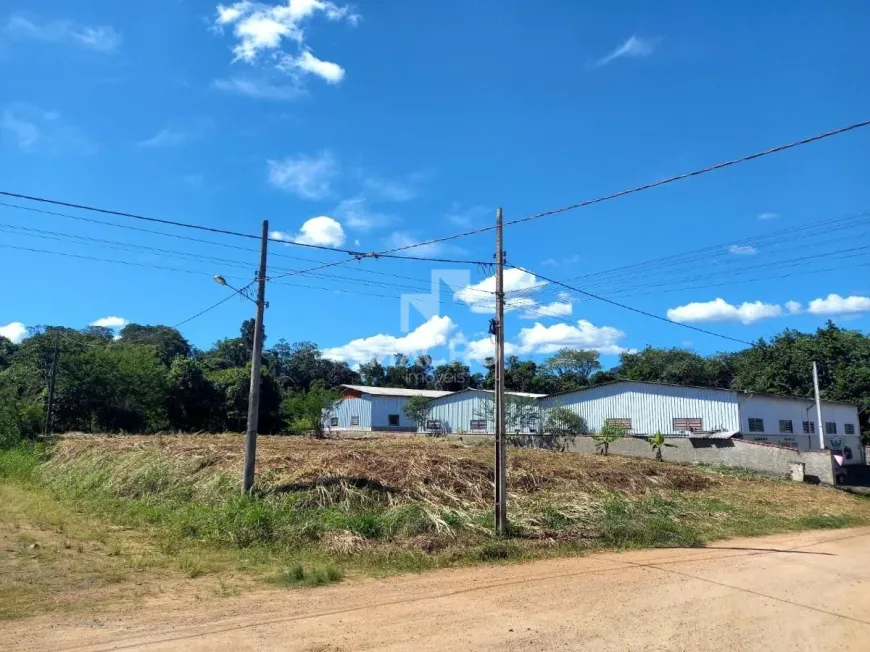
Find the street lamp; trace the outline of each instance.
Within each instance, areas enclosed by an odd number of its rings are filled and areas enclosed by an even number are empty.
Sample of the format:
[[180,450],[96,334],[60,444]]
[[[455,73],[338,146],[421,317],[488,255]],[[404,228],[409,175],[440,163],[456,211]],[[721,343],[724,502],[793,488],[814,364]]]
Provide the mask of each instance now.
[[214,279],[219,285],[227,287],[235,292],[240,295],[256,304],[257,302],[246,294],[245,293],[229,284],[223,276],[217,274],[213,276]]

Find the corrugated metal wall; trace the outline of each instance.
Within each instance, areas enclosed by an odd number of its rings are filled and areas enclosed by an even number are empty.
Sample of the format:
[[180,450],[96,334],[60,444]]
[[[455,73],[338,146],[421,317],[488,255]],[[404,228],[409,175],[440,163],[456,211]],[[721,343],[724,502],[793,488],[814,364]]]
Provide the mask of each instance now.
[[[493,419],[494,412],[493,399],[493,393],[480,390],[471,390],[433,400],[429,420],[441,420],[441,430],[445,433],[472,433],[471,420],[487,420],[486,430],[474,430],[475,433],[495,433],[495,426]],[[537,432],[540,415],[540,407],[536,405],[530,409],[526,408],[521,415],[513,412],[518,415],[512,418],[510,413],[506,416],[507,433],[522,432],[530,432],[528,415],[533,415],[534,432]],[[511,412],[511,400],[509,396],[507,411]]]
[[[346,398],[340,401],[331,414],[326,416],[326,425],[332,429],[345,430],[371,430],[372,424],[372,405],[371,398],[367,395],[359,398]],[[351,426],[352,417],[359,417],[359,424]],[[330,418],[338,418],[338,425],[331,425]]]
[[547,397],[539,399],[546,419],[546,409],[560,405],[567,407],[583,418],[589,432],[598,432],[608,418],[631,418],[632,434],[647,435],[660,431],[666,435],[681,435],[673,430],[673,418],[701,418],[703,430],[737,431],[740,427],[737,392],[685,387],[658,386],[639,383],[621,383],[601,386],[578,392]]
[[[410,397],[381,396],[372,396],[372,429],[377,430],[394,430],[398,429],[415,431],[417,427],[416,423],[406,417],[404,413],[403,408]],[[389,425],[389,414],[395,414],[399,415],[399,427]]]

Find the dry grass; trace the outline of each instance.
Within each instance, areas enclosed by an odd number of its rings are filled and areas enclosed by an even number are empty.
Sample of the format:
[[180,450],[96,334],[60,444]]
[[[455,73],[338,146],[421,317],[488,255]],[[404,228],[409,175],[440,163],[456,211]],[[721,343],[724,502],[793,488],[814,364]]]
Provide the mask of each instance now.
[[[838,527],[870,523],[870,500],[832,489],[618,456],[605,457],[523,449],[509,450],[508,480],[513,541],[498,541],[492,536],[493,454],[488,447],[413,437],[319,440],[285,437],[260,437],[258,452],[258,496],[242,500],[237,489],[243,462],[243,437],[235,434],[177,436],[66,436],[57,441],[47,461],[0,455],[0,473],[11,491],[32,490],[31,497],[77,523],[79,509],[113,538],[94,548],[89,535],[70,537],[67,549],[57,536],[43,547],[59,551],[57,558],[81,559],[74,572],[88,576],[91,563],[70,553],[82,545],[99,551],[95,582],[103,587],[122,570],[129,577],[133,557],[156,573],[168,573],[182,582],[199,582],[218,575],[223,596],[227,577],[241,587],[254,578],[290,587],[348,575],[378,574],[472,563],[571,554],[587,549],[693,545],[721,538],[817,527]],[[37,564],[47,572],[38,595],[47,600],[65,568],[46,557]],[[0,582],[0,603],[12,600],[11,585]],[[19,509],[17,518],[34,525],[27,509]],[[14,601],[7,615],[17,614]]]

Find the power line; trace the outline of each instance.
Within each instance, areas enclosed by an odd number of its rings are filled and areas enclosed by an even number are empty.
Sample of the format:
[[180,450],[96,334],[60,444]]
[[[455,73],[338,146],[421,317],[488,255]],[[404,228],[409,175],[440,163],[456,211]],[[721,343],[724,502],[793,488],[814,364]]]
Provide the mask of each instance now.
[[[42,209],[0,202],[0,206],[8,208],[75,220],[150,234],[179,239],[191,242],[255,253],[259,253],[258,249],[171,233],[141,228],[124,224]],[[358,267],[353,269],[361,273],[414,281],[423,283],[428,282],[424,279],[420,279],[404,275]],[[290,255],[281,252],[271,251],[269,256],[312,263],[320,263],[324,261]],[[84,237],[82,236],[68,236],[72,237]],[[277,267],[273,269],[282,269]]]
[[618,302],[580,289],[554,279],[549,278],[517,265],[509,264],[509,266],[547,281],[589,297],[661,321],[724,339],[751,346],[750,342],[679,322],[623,304]]
[[[0,190],[0,195],[17,199],[42,203],[115,216],[123,217],[155,223],[203,231],[218,234],[259,240],[260,236],[184,222],[145,216],[123,211],[102,208],[88,205]],[[416,256],[403,256],[392,254],[393,250],[369,253],[324,245],[309,244],[283,238],[269,237],[268,240],[289,245],[337,253],[344,253],[358,260],[366,258],[387,258],[405,260],[459,264],[485,265],[490,263],[476,261],[466,261],[453,259]],[[422,245],[412,245],[401,248],[403,250],[414,248]],[[341,261],[334,264],[342,264],[347,261]]]
[[[65,238],[73,242],[81,240],[93,243],[98,246],[129,251],[142,250],[148,252],[154,252],[187,258],[196,261],[248,269],[253,265],[249,262],[208,256],[186,252],[89,237],[17,226],[0,223],[0,231],[12,229],[11,233],[28,236],[61,241]],[[309,275],[314,278],[333,279],[355,283],[420,292],[428,292],[431,287],[426,287],[357,278],[333,274],[320,274],[304,270],[294,270],[286,268],[276,267],[274,269]],[[410,280],[426,284],[426,280],[409,278]],[[484,290],[473,290],[477,292],[488,293]]]
[[[825,132],[786,144],[777,146],[758,152],[677,175],[664,179],[562,207],[545,211],[514,220],[505,221],[503,226],[509,226],[526,222],[584,207],[640,192],[742,163],[818,141],[870,125],[870,119]],[[416,247],[439,243],[495,230],[496,226],[487,226],[452,235],[391,249],[383,253],[392,253]]]
[[[574,277],[569,280],[582,281],[585,288],[610,285],[639,276],[644,279],[674,272],[684,273],[699,268],[707,268],[724,263],[743,266],[746,261],[730,252],[729,247],[742,246],[760,247],[768,240],[775,239],[776,245],[799,241],[806,238],[814,238],[821,234],[826,234],[842,230],[865,226],[870,210],[864,210],[852,214],[793,227],[750,238],[746,238],[644,261]],[[549,284],[544,283],[524,289],[512,291],[512,293],[534,291],[545,287]],[[814,247],[839,241],[845,238],[813,243]],[[777,253],[788,251],[790,247],[779,247],[773,251]],[[539,297],[552,292],[552,290],[538,293]],[[727,269],[719,273],[730,273]]]

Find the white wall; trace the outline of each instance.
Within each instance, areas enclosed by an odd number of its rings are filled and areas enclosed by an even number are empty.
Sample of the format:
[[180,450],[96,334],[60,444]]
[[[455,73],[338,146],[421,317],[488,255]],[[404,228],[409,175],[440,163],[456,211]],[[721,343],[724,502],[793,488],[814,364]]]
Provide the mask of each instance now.
[[701,418],[703,430],[737,431],[740,427],[737,393],[732,391],[623,382],[540,399],[543,410],[562,404],[583,417],[590,432],[599,432],[607,418],[632,418],[632,434],[652,434],[659,430],[666,435],[678,435],[673,426],[673,418]]
[[[754,441],[780,445],[790,442],[795,442],[800,450],[811,450],[819,448],[819,429],[814,400],[810,399],[797,399],[748,394],[740,394],[738,399],[740,407],[740,429],[746,441]],[[837,434],[831,435],[825,434],[825,447],[832,450],[842,450],[846,445],[853,451],[853,458],[846,463],[863,463],[863,452],[860,442],[860,429],[857,410],[855,406],[822,401],[822,416],[825,422],[832,422],[836,424]],[[749,432],[749,418],[759,418],[763,420],[764,432]],[[793,434],[783,433],[780,429],[780,420],[792,420]],[[803,429],[804,420],[814,424],[815,432],[809,436]],[[845,427],[847,423],[855,425],[855,435],[845,435]]]

